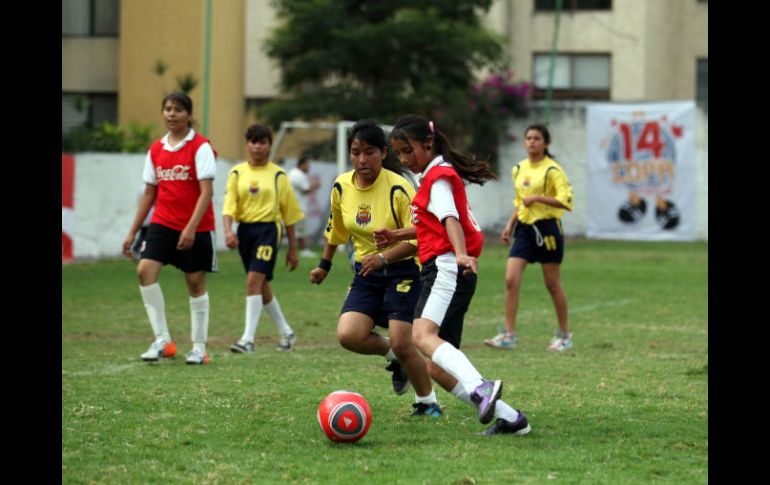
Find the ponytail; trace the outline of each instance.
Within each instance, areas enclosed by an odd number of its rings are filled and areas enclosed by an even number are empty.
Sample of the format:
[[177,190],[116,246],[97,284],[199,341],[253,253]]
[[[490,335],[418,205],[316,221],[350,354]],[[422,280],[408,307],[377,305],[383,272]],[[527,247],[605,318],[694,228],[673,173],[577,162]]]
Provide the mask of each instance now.
[[391,138],[401,140],[408,144],[410,140],[425,144],[432,137],[434,152],[441,155],[443,159],[450,163],[462,179],[468,182],[483,185],[486,181],[498,178],[487,161],[477,160],[475,156],[466,154],[456,151],[452,148],[451,143],[444,133],[436,127],[433,121],[429,121],[417,115],[405,115],[397,120],[391,133]]

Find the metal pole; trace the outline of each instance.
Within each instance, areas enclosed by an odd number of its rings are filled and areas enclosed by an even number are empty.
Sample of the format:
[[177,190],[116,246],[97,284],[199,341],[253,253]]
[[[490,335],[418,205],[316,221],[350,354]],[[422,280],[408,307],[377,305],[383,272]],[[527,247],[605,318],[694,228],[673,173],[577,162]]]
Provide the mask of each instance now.
[[546,99],[545,125],[548,125],[550,121],[553,84],[553,80],[555,65],[555,59],[559,29],[560,14],[562,6],[562,0],[556,0],[555,5],[555,22],[550,57],[550,61]]
[[211,36],[211,19],[212,5],[211,0],[205,0],[204,25],[204,50],[203,73],[203,87],[202,116],[202,133],[209,137],[208,128],[209,106],[209,92],[210,70]]

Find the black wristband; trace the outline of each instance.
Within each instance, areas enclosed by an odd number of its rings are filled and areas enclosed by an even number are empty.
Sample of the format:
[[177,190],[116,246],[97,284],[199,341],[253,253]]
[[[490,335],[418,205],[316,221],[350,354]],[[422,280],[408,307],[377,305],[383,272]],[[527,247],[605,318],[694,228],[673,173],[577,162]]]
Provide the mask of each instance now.
[[332,266],[332,262],[329,260],[322,258],[321,258],[318,264],[318,267],[328,272],[329,272]]

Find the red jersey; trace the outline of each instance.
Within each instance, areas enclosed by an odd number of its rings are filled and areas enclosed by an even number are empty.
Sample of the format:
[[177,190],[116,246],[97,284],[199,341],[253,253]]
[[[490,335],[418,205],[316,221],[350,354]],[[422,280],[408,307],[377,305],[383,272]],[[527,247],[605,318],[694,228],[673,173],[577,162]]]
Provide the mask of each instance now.
[[459,215],[459,221],[463,230],[467,254],[476,258],[480,255],[483,245],[483,235],[471,212],[463,182],[453,167],[440,164],[429,168],[412,202],[412,218],[417,231],[418,255],[422,265],[434,256],[454,251],[445,229],[436,216],[427,210],[432,185],[438,178],[445,178],[451,185],[455,205]]
[[[155,141],[150,148],[150,155],[157,180],[158,190],[154,213],[150,222],[159,224],[178,231],[183,231],[192,216],[201,192],[196,167],[196,154],[201,145],[210,141],[196,132],[192,139],[177,151],[169,151],[164,149],[162,139]],[[215,220],[213,212],[213,203],[210,203],[198,227],[196,232],[207,232],[215,229]]]

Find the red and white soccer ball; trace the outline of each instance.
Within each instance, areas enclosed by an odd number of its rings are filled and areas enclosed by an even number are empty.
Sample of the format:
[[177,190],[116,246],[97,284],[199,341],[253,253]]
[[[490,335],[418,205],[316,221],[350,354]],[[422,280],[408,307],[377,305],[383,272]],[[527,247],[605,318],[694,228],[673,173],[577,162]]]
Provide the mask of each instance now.
[[317,412],[317,418],[321,428],[329,439],[336,442],[356,442],[365,436],[371,425],[372,417],[369,404],[361,394],[344,390],[340,390],[331,393],[322,400]]

